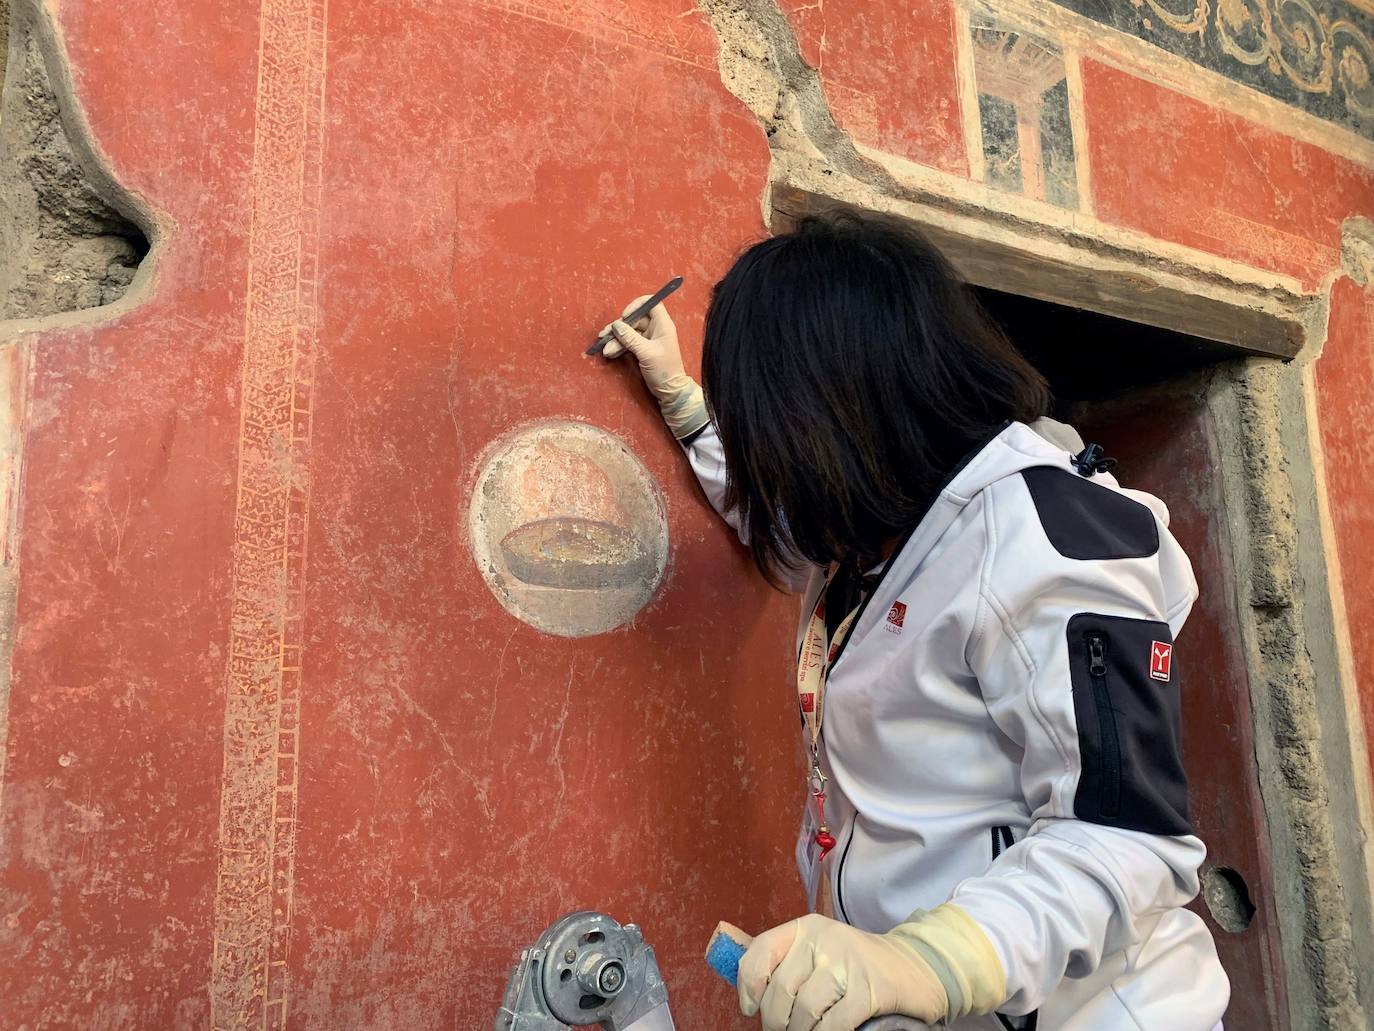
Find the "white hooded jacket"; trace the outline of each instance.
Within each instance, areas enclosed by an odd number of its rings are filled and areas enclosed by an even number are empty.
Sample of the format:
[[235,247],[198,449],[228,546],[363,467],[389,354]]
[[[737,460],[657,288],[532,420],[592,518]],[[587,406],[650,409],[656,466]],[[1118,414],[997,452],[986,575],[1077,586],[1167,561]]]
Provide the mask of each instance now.
[[[836,917],[865,930],[884,933],[916,911],[955,901],[984,929],[1004,967],[1009,995],[998,1016],[971,1016],[951,1025],[961,1031],[1021,1027],[1023,1016],[1039,1011],[1039,1031],[1212,1031],[1226,1008],[1230,988],[1204,923],[1183,907],[1196,896],[1204,846],[1189,827],[1179,734],[1179,677],[1171,646],[1198,593],[1189,561],[1167,530],[1169,512],[1157,498],[1121,488],[1109,473],[1080,474],[1067,447],[1082,446],[1067,426],[1011,423],[956,471],[873,588],[830,672],[822,737],[830,822],[839,843],[825,862]],[[686,445],[690,462],[712,504],[721,512],[726,475],[720,440],[709,426]],[[824,580],[824,569],[806,568],[793,585],[803,593],[801,634]]]

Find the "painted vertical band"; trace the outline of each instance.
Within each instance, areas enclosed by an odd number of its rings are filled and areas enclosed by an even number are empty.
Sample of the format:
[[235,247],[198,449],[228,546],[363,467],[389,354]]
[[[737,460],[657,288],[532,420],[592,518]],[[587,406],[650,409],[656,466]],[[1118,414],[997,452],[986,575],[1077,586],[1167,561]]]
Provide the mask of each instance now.
[[27,415],[29,378],[32,374],[30,345],[16,341],[0,345],[0,800],[3,796],[8,753],[8,717],[17,603],[18,571],[18,528],[23,465],[24,428]]
[[299,711],[313,373],[318,321],[318,224],[322,162],[327,0],[261,0],[259,61],[250,180],[251,215],[240,405],[240,435],[227,674],[214,945],[210,990],[213,1028],[281,1028],[286,1022],[295,845]]
[[984,182],[986,175],[986,158],[983,147],[981,119],[975,69],[970,13],[967,4],[961,3],[954,6],[956,40],[955,47],[959,94],[966,154],[969,167],[969,178],[975,182]]
[[1092,192],[1090,151],[1082,72],[1082,53],[1075,49],[1065,49],[1064,62],[1068,95],[1069,120],[1076,158],[1075,168],[1078,208],[1086,214],[1092,214],[1094,210],[1094,200]]

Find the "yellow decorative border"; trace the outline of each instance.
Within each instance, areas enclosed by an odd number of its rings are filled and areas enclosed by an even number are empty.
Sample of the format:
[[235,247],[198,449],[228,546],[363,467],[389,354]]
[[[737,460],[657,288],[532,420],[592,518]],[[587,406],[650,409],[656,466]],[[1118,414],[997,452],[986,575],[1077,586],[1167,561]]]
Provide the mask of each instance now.
[[255,105],[255,133],[249,185],[251,216],[240,408],[240,439],[226,694],[213,962],[210,985],[212,1028],[284,1028],[287,1008],[299,748],[299,711],[313,373],[318,317],[318,250],[325,72],[327,0],[261,0],[259,66]]

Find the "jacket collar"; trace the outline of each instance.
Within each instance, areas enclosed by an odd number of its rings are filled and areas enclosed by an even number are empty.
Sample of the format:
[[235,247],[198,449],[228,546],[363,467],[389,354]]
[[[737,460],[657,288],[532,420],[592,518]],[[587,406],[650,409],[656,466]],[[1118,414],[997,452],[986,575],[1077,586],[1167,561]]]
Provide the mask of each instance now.
[[1038,431],[1025,423],[1009,422],[981,446],[970,452],[949,475],[924,515],[906,536],[884,566],[874,589],[867,597],[836,661],[852,641],[867,634],[886,614],[898,595],[915,576],[930,553],[965,507],[982,491],[997,482],[1031,467],[1049,465],[1070,469],[1070,454],[1062,445],[1074,431],[1062,424],[1052,423]]

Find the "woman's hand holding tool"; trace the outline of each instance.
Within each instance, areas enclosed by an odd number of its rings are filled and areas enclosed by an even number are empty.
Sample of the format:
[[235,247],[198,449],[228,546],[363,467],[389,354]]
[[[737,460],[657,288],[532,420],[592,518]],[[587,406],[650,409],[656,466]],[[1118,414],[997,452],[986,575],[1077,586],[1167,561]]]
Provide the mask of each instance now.
[[956,906],[948,905],[917,915],[885,934],[873,934],[815,914],[786,923],[755,938],[739,962],[738,981],[741,1008],[746,1016],[760,1015],[764,1031],[852,1031],[877,1014],[900,1014],[932,1023],[973,1013],[989,1013],[1005,1000],[1005,976],[990,943],[974,922]]
[[[658,402],[665,421],[676,439],[690,437],[709,422],[704,396],[700,386],[686,373],[679,346],[676,328],[664,305],[660,303],[634,325],[618,319],[603,329],[602,335],[609,333],[612,338],[601,352],[606,359],[614,359],[629,351],[635,355],[645,383]],[[630,303],[624,311],[627,317],[650,296],[645,295]]]

